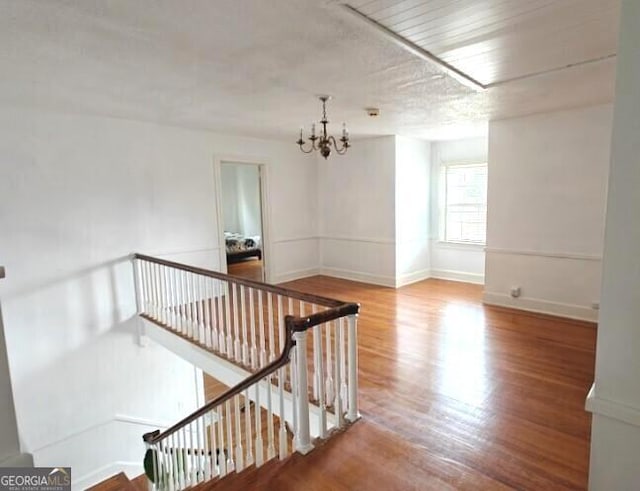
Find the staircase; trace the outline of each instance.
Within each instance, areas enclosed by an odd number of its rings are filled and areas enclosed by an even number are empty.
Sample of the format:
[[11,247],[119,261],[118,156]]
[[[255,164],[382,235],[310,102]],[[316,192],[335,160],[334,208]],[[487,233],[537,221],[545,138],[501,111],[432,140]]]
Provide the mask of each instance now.
[[244,374],[231,389],[167,429],[147,433],[143,438],[147,448],[144,460],[145,472],[149,479],[149,489],[178,490],[234,480],[244,482],[259,472],[277,469],[277,462],[287,459],[292,453],[307,454],[320,442],[359,418],[357,395],[357,323],[358,305],[294,291],[136,253],[133,258],[138,313],[152,337],[182,356],[195,351],[202,362],[226,363],[237,374]]

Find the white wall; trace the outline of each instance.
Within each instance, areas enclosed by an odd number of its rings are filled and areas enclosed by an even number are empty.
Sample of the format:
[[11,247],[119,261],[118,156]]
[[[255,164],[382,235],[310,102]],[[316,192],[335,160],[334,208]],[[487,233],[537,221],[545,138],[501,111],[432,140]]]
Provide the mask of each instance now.
[[322,272],[333,276],[395,287],[396,264],[395,245],[395,161],[396,157],[395,136],[355,140],[353,146],[345,156],[332,156],[327,160],[318,157],[319,194],[321,259]]
[[235,165],[222,164],[220,169],[221,181],[221,200],[223,223],[223,231],[230,232],[241,233],[241,228],[238,209],[239,207],[237,192],[238,192],[238,178]]
[[430,276],[429,236],[430,206],[430,174],[431,150],[429,142],[412,138],[396,137],[395,215],[396,231],[395,237],[396,243],[396,286],[400,286],[425,279]]
[[[489,173],[485,297],[487,303],[503,305],[584,319],[597,319],[597,312],[590,307],[599,300],[601,261],[612,113],[610,104],[592,107],[491,122],[489,126]],[[510,287],[521,286],[523,296],[514,300],[509,295]]]
[[635,0],[623,0],[621,28],[617,66],[617,80],[604,249],[601,312],[597,338],[595,382],[587,403],[587,408],[594,413],[592,430],[589,487],[592,491],[618,490],[623,491],[640,489],[640,372],[640,329],[640,257],[638,253],[640,241],[640,222],[637,217],[640,206],[640,138],[640,130],[640,60],[637,55],[640,48],[640,3]]
[[[0,308],[0,465],[3,465],[4,461],[14,458],[21,453],[19,443],[17,422],[15,414],[14,400],[12,392],[10,373],[4,333],[4,329],[1,305]],[[0,282],[3,276],[0,271]]]
[[488,137],[482,137],[476,138],[433,142],[432,147],[431,188],[432,192],[431,205],[431,235],[430,248],[431,276],[437,278],[466,281],[480,284],[484,282],[485,264],[484,246],[447,243],[441,240],[441,215],[440,210],[443,164],[457,162],[475,162],[486,163],[488,159]]
[[313,236],[316,228],[315,164],[302,158],[294,145],[227,136],[116,119],[4,109],[0,114],[0,170],[0,254],[8,276],[0,284],[6,340],[22,450],[33,453],[36,465],[72,465],[75,481],[85,478],[83,485],[116,470],[140,463],[143,452],[141,434],[174,421],[196,405],[194,368],[158,346],[140,347],[136,344],[135,310],[129,253],[138,251],[217,269],[219,257],[213,179],[213,155],[236,155],[267,161],[272,197],[270,208],[273,243],[273,276],[286,276],[289,263],[306,269],[318,266],[318,244],[303,238]]
[[222,202],[224,230],[230,232],[239,233],[245,236],[261,236],[260,189],[259,166],[239,163],[231,163],[223,162],[221,166]]

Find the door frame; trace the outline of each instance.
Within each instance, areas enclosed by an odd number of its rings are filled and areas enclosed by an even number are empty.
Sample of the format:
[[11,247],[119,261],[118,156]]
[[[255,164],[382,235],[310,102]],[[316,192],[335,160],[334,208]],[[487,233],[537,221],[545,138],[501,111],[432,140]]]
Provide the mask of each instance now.
[[262,258],[264,281],[270,283],[273,277],[272,245],[270,229],[271,214],[269,205],[270,201],[269,180],[269,165],[267,161],[253,157],[224,154],[214,155],[214,186],[216,209],[216,215],[220,269],[223,273],[227,273],[226,247],[224,237],[224,227],[222,197],[221,164],[226,163],[257,166],[259,174],[259,182],[261,211],[262,243]]

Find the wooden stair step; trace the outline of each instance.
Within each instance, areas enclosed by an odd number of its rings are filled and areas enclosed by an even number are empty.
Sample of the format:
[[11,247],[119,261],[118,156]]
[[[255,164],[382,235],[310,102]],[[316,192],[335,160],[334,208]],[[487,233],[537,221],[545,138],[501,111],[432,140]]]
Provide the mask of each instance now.
[[206,482],[201,483],[190,489],[194,491],[225,490],[252,489],[257,489],[255,486],[264,478],[270,476],[275,475],[286,460],[281,461],[275,457],[258,468],[254,465],[249,466],[239,473],[233,472],[221,478],[217,478]]
[[144,487],[141,488],[136,485],[126,476],[124,472],[119,473],[110,477],[87,489],[87,491],[138,491],[146,489],[146,482]]

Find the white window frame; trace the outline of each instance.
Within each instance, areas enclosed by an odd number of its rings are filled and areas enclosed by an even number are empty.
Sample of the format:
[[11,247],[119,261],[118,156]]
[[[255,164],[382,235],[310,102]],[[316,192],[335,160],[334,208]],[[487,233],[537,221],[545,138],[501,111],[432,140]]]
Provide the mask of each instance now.
[[438,191],[439,201],[439,243],[456,247],[475,248],[484,248],[486,245],[486,232],[485,235],[485,241],[462,241],[446,240],[447,212],[447,193],[448,189],[447,182],[447,169],[450,167],[475,167],[484,166],[488,168],[488,162],[481,160],[474,160],[470,161],[452,161],[442,162],[440,166],[439,187]]

